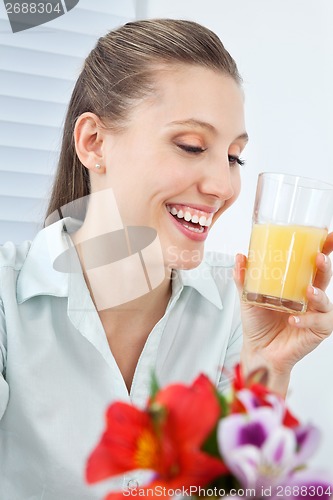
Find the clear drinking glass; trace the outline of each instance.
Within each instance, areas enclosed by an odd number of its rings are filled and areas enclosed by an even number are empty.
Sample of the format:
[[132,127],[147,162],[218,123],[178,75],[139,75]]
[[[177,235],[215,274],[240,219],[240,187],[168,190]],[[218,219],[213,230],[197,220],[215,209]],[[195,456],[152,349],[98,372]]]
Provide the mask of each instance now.
[[329,226],[333,213],[333,185],[315,180],[287,174],[271,173],[264,172],[259,175],[253,215],[253,222],[242,300],[255,305],[291,313],[296,312],[300,313],[305,312],[307,307],[306,292],[307,285],[312,284],[316,271],[315,260],[317,253],[321,251],[327,235]]

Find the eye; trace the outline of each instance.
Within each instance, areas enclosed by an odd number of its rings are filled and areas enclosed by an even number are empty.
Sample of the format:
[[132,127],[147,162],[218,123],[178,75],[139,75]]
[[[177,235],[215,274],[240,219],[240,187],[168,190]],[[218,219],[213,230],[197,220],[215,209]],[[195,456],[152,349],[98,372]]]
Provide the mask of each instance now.
[[242,166],[245,165],[245,161],[240,158],[236,156],[228,155],[229,163],[233,166],[235,166],[237,164]]
[[195,146],[186,144],[177,144],[177,147],[189,153],[195,154],[199,154],[204,152],[206,149],[199,146]]

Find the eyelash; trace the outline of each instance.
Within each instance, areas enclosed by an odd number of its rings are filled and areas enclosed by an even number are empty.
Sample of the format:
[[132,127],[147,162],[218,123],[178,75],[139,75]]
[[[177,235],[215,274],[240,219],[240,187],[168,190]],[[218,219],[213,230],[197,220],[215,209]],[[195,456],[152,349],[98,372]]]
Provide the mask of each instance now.
[[181,149],[189,153],[198,154],[198,153],[202,153],[207,150],[199,146],[196,146],[181,144],[176,145]]
[[229,155],[228,158],[229,159],[229,163],[234,164],[236,162],[238,165],[243,166],[245,165],[245,161],[240,158],[235,156]]
[[[198,146],[194,146],[182,144],[178,144],[177,146],[181,149],[189,153],[194,154],[198,154],[202,153],[207,150]],[[245,161],[238,157],[229,154],[228,159],[229,159],[229,163],[233,164],[236,163],[241,166],[245,166]]]

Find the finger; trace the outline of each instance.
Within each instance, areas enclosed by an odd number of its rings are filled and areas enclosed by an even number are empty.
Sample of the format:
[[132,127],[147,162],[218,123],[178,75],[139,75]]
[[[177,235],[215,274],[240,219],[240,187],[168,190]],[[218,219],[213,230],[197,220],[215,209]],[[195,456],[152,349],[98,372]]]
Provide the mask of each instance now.
[[323,246],[322,252],[327,255],[329,255],[333,250],[333,232],[332,232],[328,234],[328,235]]
[[247,259],[246,258],[243,254],[237,254],[235,259],[234,276],[234,280],[237,288],[239,292],[241,292],[243,288],[245,275]]
[[[289,324],[298,328],[305,329],[309,329],[315,334],[320,335],[324,335],[328,336],[332,333],[333,327],[333,310],[325,314],[315,311],[309,311],[304,314],[296,316],[290,316],[288,319]],[[323,338],[318,337],[319,343]]]
[[330,258],[324,253],[319,253],[316,257],[316,264],[317,270],[314,282],[314,286],[322,290],[326,290],[326,289],[329,284],[332,277],[332,266]]
[[329,312],[333,310],[333,306],[324,291],[313,286],[309,286],[307,289],[308,306],[310,310],[324,313]]

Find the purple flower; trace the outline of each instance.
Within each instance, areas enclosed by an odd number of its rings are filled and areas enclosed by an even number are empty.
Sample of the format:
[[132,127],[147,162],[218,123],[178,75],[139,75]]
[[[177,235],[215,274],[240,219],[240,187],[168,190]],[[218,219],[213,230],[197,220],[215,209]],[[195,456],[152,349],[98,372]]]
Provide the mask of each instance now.
[[229,468],[244,488],[255,488],[258,493],[263,488],[272,487],[283,484],[288,484],[288,479],[296,467],[304,464],[306,459],[311,455],[318,442],[319,434],[313,426],[301,427],[294,429],[286,427],[282,424],[284,412],[280,403],[276,400],[274,407],[254,407],[246,414],[240,413],[232,414],[219,422],[218,431],[218,442],[221,455]]
[[311,458],[318,447],[320,440],[320,432],[317,428],[312,425],[302,425],[294,429],[295,434],[297,442],[297,453],[296,453],[294,466],[300,466],[305,465],[306,461]]
[[[237,399],[241,401],[245,408],[247,412],[251,412],[251,411],[260,407],[263,407],[262,402],[258,401],[257,395],[249,389],[244,389],[240,390],[237,394]],[[286,411],[286,407],[285,402],[283,398],[275,394],[271,393],[266,395],[266,400],[273,409],[274,407],[274,412],[278,415],[281,422],[283,419]]]

